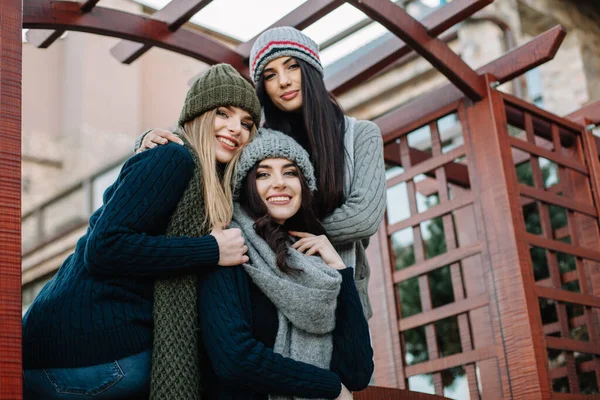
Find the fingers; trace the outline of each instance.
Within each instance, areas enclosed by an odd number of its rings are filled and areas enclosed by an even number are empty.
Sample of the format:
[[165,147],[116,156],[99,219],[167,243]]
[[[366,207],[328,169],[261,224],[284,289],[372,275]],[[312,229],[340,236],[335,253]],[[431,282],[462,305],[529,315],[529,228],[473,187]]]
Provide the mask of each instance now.
[[169,141],[183,145],[183,141],[176,135],[172,132],[160,129],[154,129],[147,134],[144,138],[143,143],[144,147],[148,149],[152,149],[158,145],[163,145],[169,142]]
[[305,253],[309,255],[315,254],[317,252],[321,249],[322,243],[317,236],[313,238],[309,238],[301,239],[300,243],[296,249],[300,252]]
[[321,245],[320,244],[316,244],[309,249],[308,250],[305,254],[309,256],[314,255],[318,253],[320,253],[321,247]]
[[313,246],[316,242],[314,238],[303,238],[292,244],[292,247],[299,251],[299,252],[303,252],[307,249]]
[[176,135],[169,131],[161,130],[156,132],[157,135],[157,139],[159,139],[161,144],[165,144],[168,141],[176,143],[183,145],[183,141]]
[[316,236],[308,233],[296,232],[295,233],[310,235],[298,240],[292,244],[292,247],[301,252],[303,252],[307,249],[314,246],[316,244],[325,244],[329,242],[325,235]]
[[288,233],[292,236],[302,238],[315,237],[315,235],[311,234],[312,233],[293,231],[289,231]]
[[150,143],[148,144],[160,145],[168,143],[168,140],[160,136],[154,136],[150,138]]

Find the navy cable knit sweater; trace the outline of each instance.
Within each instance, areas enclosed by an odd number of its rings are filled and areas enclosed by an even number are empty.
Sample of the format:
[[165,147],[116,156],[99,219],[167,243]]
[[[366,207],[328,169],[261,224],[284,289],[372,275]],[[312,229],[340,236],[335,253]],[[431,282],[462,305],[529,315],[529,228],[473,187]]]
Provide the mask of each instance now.
[[152,348],[152,304],[154,278],[200,273],[216,265],[219,259],[219,249],[215,238],[210,235],[198,238],[164,236],[170,218],[194,171],[194,163],[187,149],[177,144],[168,144],[136,155],[125,163],[115,183],[104,192],[103,205],[90,217],[88,231],[77,243],[74,253],[67,258],[53,279],[46,284],[25,315],[23,321],[23,365],[25,369],[42,368],[68,368],[99,364],[122,358]]
[[267,394],[274,394],[312,398],[323,398],[334,399],[339,395],[342,383],[351,391],[363,390],[368,384],[374,369],[372,351],[368,326],[354,281],[354,272],[352,268],[341,269],[342,281],[336,312],[336,327],[333,333],[333,351],[330,371],[278,355],[273,350],[278,323],[277,311],[274,305],[256,286],[241,266],[233,268],[220,268],[213,270],[200,284],[199,311],[203,341],[211,365],[203,371],[205,396],[212,400],[237,399],[267,399]]

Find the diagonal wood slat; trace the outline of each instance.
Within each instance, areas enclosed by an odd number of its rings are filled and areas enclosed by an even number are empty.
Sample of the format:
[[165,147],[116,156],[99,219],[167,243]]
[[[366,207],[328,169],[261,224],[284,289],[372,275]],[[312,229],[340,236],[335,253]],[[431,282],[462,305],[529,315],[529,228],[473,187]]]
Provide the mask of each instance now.
[[27,42],[39,48],[47,48],[62,36],[65,32],[65,30],[29,30],[26,35]]
[[[346,2],[342,0],[308,0],[291,12],[264,30],[267,30],[275,27],[286,26],[292,26],[299,30],[304,29]],[[241,55],[246,59],[249,57],[251,49],[254,43],[260,35],[260,33],[248,41],[239,45],[236,50]]]
[[241,73],[246,73],[247,66],[241,56],[231,49],[215,40],[199,33],[183,28],[174,32],[170,32],[166,23],[146,17],[132,14],[118,10],[96,7],[91,12],[82,14],[77,3],[65,1],[55,2],[51,8],[43,8],[43,0],[31,0],[24,3],[23,16],[23,28],[40,29],[57,28],[103,35],[127,40],[131,40],[158,47],[197,59],[208,64],[225,63],[231,64]]
[[[371,50],[356,62],[326,80],[327,89],[337,95],[355,87],[386,67],[399,58],[410,53],[412,49],[403,41],[397,37],[393,37]],[[437,36],[493,2],[493,0],[454,0],[425,17],[421,22],[431,37]]]
[[490,63],[478,70],[479,73],[488,73],[494,75],[500,83],[509,81],[523,74],[528,71],[553,59],[560,47],[567,33],[566,28],[561,25],[557,25],[536,37],[532,40]]
[[[157,11],[152,15],[152,19],[163,22],[168,26],[169,31],[176,31],[195,14],[212,2],[212,0],[172,0],[162,9]],[[130,64],[151,48],[152,46],[145,44],[128,41],[121,41],[111,49],[111,54],[121,62],[125,64]]]
[[[57,30],[38,30],[28,31],[26,35],[27,41],[35,46],[39,48],[47,48],[63,35],[65,32],[64,28]],[[98,0],[88,0],[84,1],[79,1],[81,12],[86,13],[92,10],[95,5],[100,1]]]
[[[444,166],[448,175],[448,182],[464,188],[470,188],[470,183],[468,170],[465,165],[455,162],[451,162]],[[400,157],[399,156],[399,148],[397,143],[392,143],[384,146],[384,161],[397,165],[403,165]],[[414,165],[421,163],[426,162],[432,157],[429,153],[413,148],[409,148],[409,155]],[[431,176],[435,175],[430,171],[426,171],[424,175]]]
[[593,124],[600,125],[600,100],[584,106],[580,109],[564,117],[568,119],[583,125],[585,124],[584,120],[589,120]]
[[424,26],[410,15],[401,7],[389,1],[383,2],[379,0],[349,0],[350,3],[363,12],[383,25],[391,32],[404,41],[443,74],[459,89],[468,97],[476,102],[484,97],[485,89],[485,80],[468,66],[447,44],[435,37],[431,37]]
[[[564,38],[564,27],[556,26],[533,39],[527,43],[517,48],[477,70],[481,74],[487,72],[493,74],[500,83],[504,83],[517,71],[525,72],[538,66],[549,60],[553,59]],[[452,85],[448,84],[436,90],[421,96],[416,100],[396,110],[382,116],[373,121],[381,128],[385,143],[387,137],[393,137],[396,131],[402,129],[402,127],[420,119],[424,116],[432,113],[439,109],[462,99],[465,95]],[[532,52],[536,53],[536,57],[531,57]]]

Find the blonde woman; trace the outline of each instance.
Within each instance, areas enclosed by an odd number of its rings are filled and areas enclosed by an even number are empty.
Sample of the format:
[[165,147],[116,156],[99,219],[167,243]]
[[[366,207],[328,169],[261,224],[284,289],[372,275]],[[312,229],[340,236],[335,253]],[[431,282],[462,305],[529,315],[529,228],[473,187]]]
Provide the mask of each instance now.
[[153,297],[164,278],[195,276],[218,266],[233,266],[248,261],[246,245],[239,229],[224,229],[232,219],[231,182],[240,149],[254,136],[260,117],[260,105],[252,87],[229,65],[221,64],[212,67],[196,81],[189,91],[179,121],[183,145],[171,144],[138,154],[125,163],[115,183],[105,191],[103,205],[90,217],[89,228],[53,279],[42,290],[23,318],[23,355],[25,399],[96,399],[149,398],[150,381],[154,335]]

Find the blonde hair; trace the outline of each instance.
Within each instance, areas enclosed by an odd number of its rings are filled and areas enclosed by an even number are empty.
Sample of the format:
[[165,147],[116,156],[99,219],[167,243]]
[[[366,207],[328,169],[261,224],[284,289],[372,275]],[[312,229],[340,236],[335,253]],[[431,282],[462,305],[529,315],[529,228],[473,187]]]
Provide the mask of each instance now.
[[[221,179],[217,166],[216,154],[214,148],[214,127],[217,109],[213,109],[185,123],[181,132],[189,142],[198,156],[201,168],[201,177],[203,189],[205,213],[202,225],[203,230],[211,230],[216,227],[226,228],[231,221],[233,212],[232,182],[237,170],[237,163],[241,154],[241,147],[227,165]],[[256,126],[252,126],[248,142],[252,140],[256,134]]]

